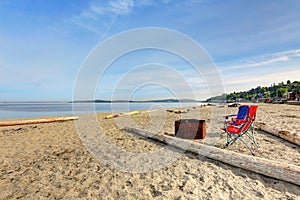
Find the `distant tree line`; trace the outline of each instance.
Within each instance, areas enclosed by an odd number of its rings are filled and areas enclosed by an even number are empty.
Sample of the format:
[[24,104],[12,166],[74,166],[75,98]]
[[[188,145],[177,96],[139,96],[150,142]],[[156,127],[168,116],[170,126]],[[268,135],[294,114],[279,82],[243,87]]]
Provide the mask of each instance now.
[[291,82],[289,79],[286,83],[282,82],[277,84],[273,83],[270,87],[263,87],[259,86],[255,88],[253,88],[247,91],[235,92],[227,94],[223,94],[219,96],[213,97],[207,100],[208,101],[221,101],[219,100],[228,101],[237,101],[244,100],[248,101],[263,100],[270,99],[268,100],[277,99],[286,99],[294,97],[295,98],[299,98],[300,92],[300,82],[298,81]]

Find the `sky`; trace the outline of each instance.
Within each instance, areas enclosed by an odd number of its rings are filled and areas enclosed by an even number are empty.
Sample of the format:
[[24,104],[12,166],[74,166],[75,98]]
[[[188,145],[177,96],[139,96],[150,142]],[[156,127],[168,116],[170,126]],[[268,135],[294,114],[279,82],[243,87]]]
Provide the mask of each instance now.
[[[116,99],[133,99],[138,100],[168,98],[180,98],[204,100],[219,93],[248,90],[258,86],[269,86],[274,83],[299,80],[300,74],[300,0],[255,0],[251,1],[241,0],[188,0],[184,1],[178,0],[74,0],[70,1],[66,0],[0,0],[0,101],[59,100],[71,100],[75,98]],[[109,65],[101,66],[101,62],[116,52],[138,42],[140,38],[149,38],[150,44],[159,41],[158,46],[176,47],[181,54],[164,49],[154,48],[142,48],[133,50],[112,59]],[[143,30],[142,34],[131,36],[108,47],[109,41],[118,41],[118,36],[133,30]],[[162,34],[154,35],[147,31],[149,27],[173,32],[176,36],[162,38]],[[194,51],[182,40],[177,38],[176,33],[196,43],[202,51]],[[187,57],[195,60],[200,66],[195,66]],[[191,56],[181,56],[191,51]],[[89,63],[95,67],[88,68]],[[80,93],[79,97],[73,94]],[[100,51],[104,46],[105,50]]]

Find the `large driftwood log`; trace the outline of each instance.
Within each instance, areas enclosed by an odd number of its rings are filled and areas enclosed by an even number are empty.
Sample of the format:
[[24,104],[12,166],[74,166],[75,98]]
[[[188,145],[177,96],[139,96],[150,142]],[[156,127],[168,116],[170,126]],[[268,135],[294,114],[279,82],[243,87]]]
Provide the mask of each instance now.
[[72,117],[60,117],[52,118],[34,119],[19,120],[15,121],[0,121],[0,126],[8,126],[23,125],[32,124],[45,123],[58,122],[74,120],[78,119],[78,117],[74,117],[76,116]]
[[292,143],[296,144],[300,146],[300,137],[296,132],[295,134],[291,133],[288,131],[279,131],[269,126],[264,123],[256,123],[255,125],[258,129],[266,132],[281,138],[286,140]]
[[160,135],[136,129],[126,127],[124,130],[128,132],[134,133],[140,136],[144,137],[170,145],[180,149],[201,155],[216,160],[220,161],[227,164],[241,168],[270,177],[278,179],[295,184],[300,186],[300,167],[296,165],[288,164],[257,157],[242,154],[222,149],[215,147],[202,144],[198,144],[185,140],[173,137],[169,137],[164,135]]

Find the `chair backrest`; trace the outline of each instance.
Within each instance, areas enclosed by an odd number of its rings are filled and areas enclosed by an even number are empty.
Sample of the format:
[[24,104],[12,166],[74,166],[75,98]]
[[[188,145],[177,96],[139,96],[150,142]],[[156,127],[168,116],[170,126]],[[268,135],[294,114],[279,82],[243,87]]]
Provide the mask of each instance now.
[[242,127],[241,125],[239,132],[246,131],[254,121],[256,117],[256,113],[258,108],[258,106],[250,106],[249,109],[248,115],[246,119],[246,121]]
[[237,119],[241,120],[246,118],[248,115],[249,110],[249,106],[247,105],[241,105],[239,108],[237,116]]
[[249,116],[252,122],[253,121],[254,121],[256,117],[256,113],[258,108],[258,106],[250,106],[248,116],[249,114]]

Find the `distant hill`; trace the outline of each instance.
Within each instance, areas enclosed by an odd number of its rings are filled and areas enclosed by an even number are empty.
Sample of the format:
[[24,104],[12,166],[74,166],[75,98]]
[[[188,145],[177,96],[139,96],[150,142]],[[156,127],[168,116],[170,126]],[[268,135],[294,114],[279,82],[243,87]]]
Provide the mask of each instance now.
[[258,86],[247,91],[243,91],[230,93],[228,94],[224,94],[207,99],[207,101],[211,102],[212,101],[225,101],[229,102],[240,101],[271,101],[275,99],[276,100],[295,100],[300,97],[300,82],[296,81],[292,82],[288,80],[286,83],[282,82],[277,84],[273,84],[269,87],[264,87]]
[[180,99],[182,100],[174,99],[160,99],[156,100],[111,100],[113,101],[107,100],[87,100],[77,101],[73,101],[73,103],[186,103],[197,102],[201,102],[201,101],[189,99]]

